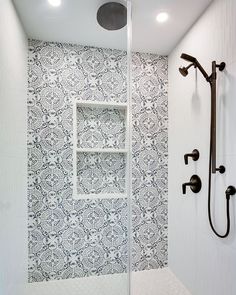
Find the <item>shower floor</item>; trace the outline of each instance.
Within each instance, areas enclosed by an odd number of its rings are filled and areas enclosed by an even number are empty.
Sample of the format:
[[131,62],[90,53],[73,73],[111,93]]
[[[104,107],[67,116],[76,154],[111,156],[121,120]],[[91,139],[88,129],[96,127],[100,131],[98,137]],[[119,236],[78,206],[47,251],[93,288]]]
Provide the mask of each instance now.
[[[112,275],[107,275],[96,277],[81,278],[37,283],[31,283],[26,286],[22,295],[74,295],[123,295],[127,294],[127,285],[128,279],[127,274],[116,274]],[[132,273],[132,295],[191,295],[190,293],[171,271],[168,267],[163,269],[155,270],[143,271]]]
[[137,272],[132,275],[132,295],[192,295],[173,273],[169,268],[164,268],[162,269],[145,271]]

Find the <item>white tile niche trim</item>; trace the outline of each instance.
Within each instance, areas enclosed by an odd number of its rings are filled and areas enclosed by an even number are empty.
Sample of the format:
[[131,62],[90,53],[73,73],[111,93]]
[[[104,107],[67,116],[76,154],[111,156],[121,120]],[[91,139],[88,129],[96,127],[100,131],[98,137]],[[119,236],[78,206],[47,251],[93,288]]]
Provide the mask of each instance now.
[[[128,103],[123,103],[92,101],[87,101],[75,100],[73,104],[73,143],[74,141],[73,148],[73,198],[77,200],[82,199],[98,199],[121,198],[127,198],[127,177],[128,173],[127,169],[128,153],[129,152],[128,145],[128,133],[127,129],[128,115]],[[101,193],[97,194],[93,193],[87,194],[78,192],[78,167],[77,163],[78,159],[78,153],[99,153],[124,154],[126,164],[125,173],[125,191],[120,193],[116,192],[112,193]],[[97,109],[98,108],[116,110],[124,110],[124,115],[125,137],[124,148],[96,148],[78,147],[78,121],[77,108],[93,108]]]

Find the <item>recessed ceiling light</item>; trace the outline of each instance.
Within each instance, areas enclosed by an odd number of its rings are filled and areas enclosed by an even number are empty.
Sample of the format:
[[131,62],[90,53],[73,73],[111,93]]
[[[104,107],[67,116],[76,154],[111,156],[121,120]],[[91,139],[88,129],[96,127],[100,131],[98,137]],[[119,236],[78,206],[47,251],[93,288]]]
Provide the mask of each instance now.
[[160,23],[166,22],[167,21],[169,17],[168,13],[164,12],[162,12],[158,14],[156,18],[156,20]]
[[57,7],[61,5],[61,0],[48,0],[48,1],[52,6]]

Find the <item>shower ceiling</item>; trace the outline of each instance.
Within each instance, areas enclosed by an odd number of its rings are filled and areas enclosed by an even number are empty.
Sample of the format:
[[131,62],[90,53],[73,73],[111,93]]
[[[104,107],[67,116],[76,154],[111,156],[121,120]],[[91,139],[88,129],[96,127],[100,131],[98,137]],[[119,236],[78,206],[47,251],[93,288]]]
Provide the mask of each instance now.
[[[13,0],[26,32],[30,38],[32,38],[49,41],[70,42],[86,45],[109,48],[126,49],[126,28],[116,31],[106,31],[97,24],[96,13],[98,8],[110,0],[62,0],[62,5],[59,7],[51,7],[47,0]],[[132,15],[133,27],[133,43],[132,47],[133,51],[157,53],[163,55],[168,55],[177,43],[191,26],[213,0],[132,0],[133,11]],[[170,15],[169,19],[166,23],[162,24],[157,23],[156,16],[160,11],[166,11]],[[126,1],[118,1],[117,2],[123,3]]]

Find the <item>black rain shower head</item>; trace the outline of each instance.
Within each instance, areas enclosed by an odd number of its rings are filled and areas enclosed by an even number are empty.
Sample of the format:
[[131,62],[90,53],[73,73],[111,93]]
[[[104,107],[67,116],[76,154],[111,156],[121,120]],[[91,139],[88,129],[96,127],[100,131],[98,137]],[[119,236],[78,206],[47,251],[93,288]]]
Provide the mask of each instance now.
[[100,7],[97,12],[97,20],[100,26],[109,31],[117,30],[121,29],[126,26],[127,22],[127,10],[126,6],[122,5],[121,3],[115,2],[107,2]]
[[207,81],[209,82],[209,77],[208,75],[196,58],[190,55],[183,53],[181,54],[181,58],[189,62],[191,62],[191,65],[186,68],[184,67],[179,69],[180,73],[184,76],[187,76],[188,72],[188,68],[189,68],[193,65],[198,68]]

